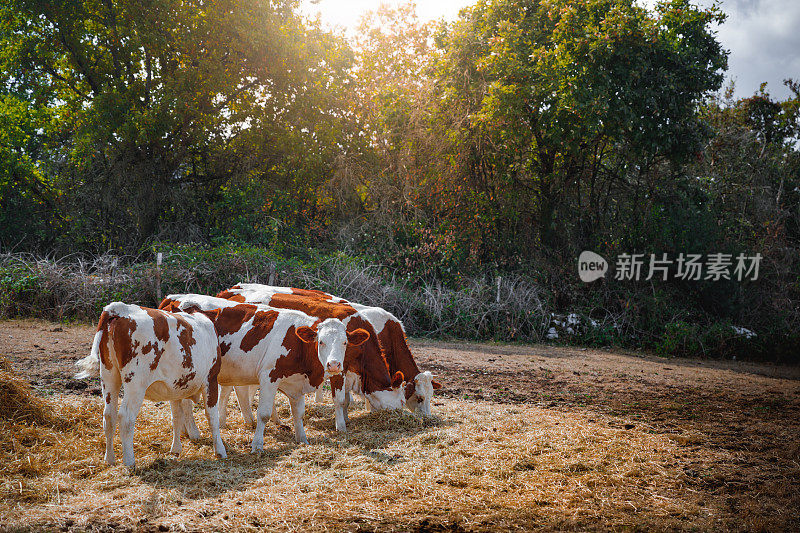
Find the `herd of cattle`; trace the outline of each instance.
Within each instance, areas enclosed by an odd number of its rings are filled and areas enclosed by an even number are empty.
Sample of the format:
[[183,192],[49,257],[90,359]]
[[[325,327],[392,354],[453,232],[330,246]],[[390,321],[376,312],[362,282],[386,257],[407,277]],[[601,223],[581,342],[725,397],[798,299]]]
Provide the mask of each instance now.
[[[273,402],[279,390],[289,398],[297,443],[308,443],[303,424],[305,394],[316,391],[319,402],[324,379],[328,376],[335,406],[336,430],[346,432],[347,412],[352,392],[363,394],[372,410],[408,408],[429,417],[433,391],[441,386],[430,372],[421,372],[410,352],[401,321],[382,308],[359,305],[320,291],[242,283],[213,297],[194,294],[170,295],[155,309],[114,302],[103,308],[90,355],[75,363],[80,369],[78,379],[100,374],[104,401],[103,424],[106,440],[105,461],[115,463],[113,441],[118,417],[124,465],[134,466],[133,439],[135,421],[144,399],[171,402],[173,429],[172,453],[180,454],[183,433],[194,439],[200,436],[192,414],[193,401],[204,405],[216,453],[224,458],[226,454],[219,427],[225,424],[227,400],[234,389],[245,421],[256,425],[251,450],[263,450],[266,421],[280,422]],[[250,402],[256,388],[260,388],[257,415],[254,420]],[[118,412],[119,390],[124,390]]]

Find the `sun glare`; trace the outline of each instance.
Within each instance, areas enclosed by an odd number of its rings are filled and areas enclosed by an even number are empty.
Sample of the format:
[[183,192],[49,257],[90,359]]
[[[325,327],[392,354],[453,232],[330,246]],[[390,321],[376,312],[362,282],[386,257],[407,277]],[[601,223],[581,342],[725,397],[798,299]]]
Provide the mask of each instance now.
[[[353,33],[357,27],[362,16],[368,12],[377,10],[382,3],[393,7],[409,3],[405,0],[305,0],[302,5],[302,11],[307,15],[312,17],[318,14],[324,25],[341,29],[349,33]],[[421,20],[426,21],[442,18],[453,19],[458,15],[459,10],[471,4],[475,0],[440,0],[436,2],[420,2],[416,4],[416,11]]]

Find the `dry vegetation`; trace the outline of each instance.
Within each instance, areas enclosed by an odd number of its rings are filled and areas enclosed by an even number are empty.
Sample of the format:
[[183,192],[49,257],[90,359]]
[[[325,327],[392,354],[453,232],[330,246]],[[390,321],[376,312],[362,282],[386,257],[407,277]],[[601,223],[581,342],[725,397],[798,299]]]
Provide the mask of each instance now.
[[[761,420],[753,420],[759,432],[772,438],[771,446],[755,450],[721,445],[715,430],[700,419],[685,425],[676,414],[669,428],[645,417],[560,402],[466,400],[451,388],[451,397],[437,399],[435,419],[425,423],[407,414],[368,414],[356,403],[348,436],[335,434],[331,403],[309,408],[306,423],[311,446],[297,446],[289,432],[268,427],[264,454],[249,454],[250,433],[236,410],[223,434],[230,458],[215,460],[209,438],[186,444],[179,460],[170,456],[170,407],[146,402],[136,426],[137,470],[103,464],[100,398],[58,393],[45,398],[34,396],[26,382],[14,376],[5,365],[0,380],[0,446],[3,452],[0,467],[0,529],[254,530],[264,527],[286,530],[425,530],[444,531],[525,529],[796,530],[799,523],[800,471],[796,427],[798,383],[754,376],[796,399],[782,404],[784,421],[772,430]],[[525,349],[484,347],[501,377]],[[432,356],[453,371],[456,350],[442,345],[417,351]],[[701,369],[709,392],[720,375],[732,383],[733,379],[724,369]],[[631,371],[645,368],[646,361],[628,358]],[[755,402],[763,393],[754,382],[748,392]],[[199,410],[195,413],[204,435],[209,434]],[[17,361],[18,344],[9,344],[12,361]],[[0,327],[5,338],[20,331]],[[504,358],[493,351],[518,351]],[[451,378],[454,389],[463,385]],[[289,417],[284,403],[281,416]]]

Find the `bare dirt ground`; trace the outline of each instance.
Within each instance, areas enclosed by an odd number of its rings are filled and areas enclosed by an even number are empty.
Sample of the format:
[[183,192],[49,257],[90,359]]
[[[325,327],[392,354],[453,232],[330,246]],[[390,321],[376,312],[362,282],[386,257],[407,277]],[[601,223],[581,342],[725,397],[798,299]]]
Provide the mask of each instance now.
[[[438,375],[444,386],[434,404],[435,420],[423,423],[406,414],[368,414],[356,407],[347,437],[334,433],[331,404],[316,406],[306,417],[311,446],[294,446],[291,436],[267,430],[273,451],[259,457],[249,453],[250,433],[235,416],[223,434],[230,458],[215,462],[208,440],[185,445],[186,452],[177,460],[169,457],[169,407],[146,402],[137,430],[137,472],[103,465],[98,382],[72,380],[73,362],[89,353],[94,327],[86,325],[62,325],[41,321],[0,321],[0,355],[41,394],[67,406],[80,406],[93,416],[81,426],[97,450],[78,467],[54,465],[29,472],[1,468],[0,529],[89,529],[175,530],[279,529],[448,531],[514,529],[798,530],[800,526],[800,369],[731,361],[671,360],[627,352],[558,347],[410,341],[418,363]],[[57,453],[64,445],[57,432],[50,442],[28,444],[25,453]],[[19,448],[9,452],[8,458],[24,458]]]

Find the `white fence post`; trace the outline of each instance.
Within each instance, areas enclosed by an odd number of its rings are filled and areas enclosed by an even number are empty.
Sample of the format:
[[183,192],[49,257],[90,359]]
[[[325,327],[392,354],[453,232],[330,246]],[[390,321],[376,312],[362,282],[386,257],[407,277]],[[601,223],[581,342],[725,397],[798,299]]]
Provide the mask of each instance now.
[[156,258],[156,270],[155,274],[156,280],[156,288],[157,302],[160,303],[162,299],[161,278],[161,273],[160,269],[162,262],[163,258],[163,254],[160,252],[158,252]]

